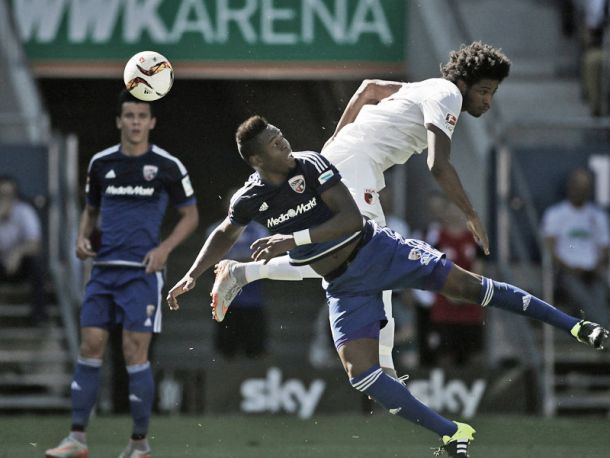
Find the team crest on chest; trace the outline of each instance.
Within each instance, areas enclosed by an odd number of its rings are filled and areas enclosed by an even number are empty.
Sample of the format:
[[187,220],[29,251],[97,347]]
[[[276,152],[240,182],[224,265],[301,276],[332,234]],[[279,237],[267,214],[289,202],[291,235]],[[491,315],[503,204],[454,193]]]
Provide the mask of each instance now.
[[294,191],[298,193],[303,193],[305,190],[305,180],[303,175],[298,175],[294,177],[293,177],[288,180],[288,182],[290,186],[293,190]]
[[144,165],[143,168],[143,176],[146,181],[150,181],[154,179],[157,175],[158,171],[158,167],[154,165]]
[[364,199],[367,204],[372,205],[374,201],[375,194],[376,194],[374,190],[370,189],[365,189],[364,194]]

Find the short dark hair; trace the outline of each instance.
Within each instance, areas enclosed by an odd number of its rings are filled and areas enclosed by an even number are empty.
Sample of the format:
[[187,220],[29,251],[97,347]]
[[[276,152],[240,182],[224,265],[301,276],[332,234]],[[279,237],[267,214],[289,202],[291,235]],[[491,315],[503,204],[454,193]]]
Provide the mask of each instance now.
[[122,112],[122,108],[124,103],[129,102],[144,104],[148,104],[150,108],[151,116],[155,118],[155,115],[153,107],[153,103],[139,99],[133,96],[126,88],[120,91],[118,98],[117,111],[117,116],[121,117],[120,116]]
[[13,191],[14,197],[18,197],[20,192],[17,180],[14,176],[10,175],[0,175],[0,186],[1,186],[5,184],[10,184],[13,189]]
[[459,50],[450,51],[449,60],[445,65],[441,65],[441,73],[444,78],[455,83],[461,79],[469,85],[475,84],[483,79],[489,79],[496,80],[500,82],[509,75],[511,62],[505,54],[498,48],[493,47],[480,41],[476,41],[468,45],[462,45]]
[[240,124],[236,132],[235,137],[238,146],[238,150],[240,155],[244,161],[248,162],[249,157],[256,153],[256,142],[252,141],[262,132],[266,129],[269,124],[266,119],[259,115],[254,115],[249,118]]

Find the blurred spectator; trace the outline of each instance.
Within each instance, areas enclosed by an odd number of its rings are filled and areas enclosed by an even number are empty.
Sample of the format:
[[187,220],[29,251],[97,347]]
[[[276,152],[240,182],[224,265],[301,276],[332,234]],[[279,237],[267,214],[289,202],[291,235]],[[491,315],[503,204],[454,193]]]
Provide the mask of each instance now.
[[[483,308],[477,304],[454,303],[440,294],[435,294],[434,301],[430,310],[430,319],[431,325],[428,342],[431,352],[431,364],[446,366],[464,366],[471,362],[480,355],[483,344]],[[477,260],[477,255],[479,248],[472,236],[460,211],[454,204],[446,201],[436,236],[435,247],[446,254],[447,258],[464,269],[474,272],[480,272],[481,268]]]
[[[430,333],[430,310],[435,300],[435,294],[429,291],[419,290],[413,290],[413,299],[415,303],[417,346],[420,365],[430,366],[434,359],[434,355],[428,338]],[[448,199],[444,193],[436,188],[427,193],[426,197],[425,216],[425,224],[423,229],[413,231],[413,238],[424,240],[432,246],[436,245],[438,241],[441,227],[441,219],[447,205]]]
[[560,24],[561,34],[559,38],[559,47],[563,52],[555,58],[558,58],[557,76],[562,77],[579,77],[582,58],[581,53],[581,47],[578,38],[576,40],[578,28],[578,16],[576,6],[573,0],[556,0],[555,5],[557,5]]
[[13,283],[25,281],[29,282],[31,294],[31,318],[34,324],[44,323],[47,319],[43,264],[41,258],[42,243],[41,224],[36,210],[28,203],[20,198],[17,182],[14,178],[3,175],[0,179],[0,281]]
[[[213,327],[215,331],[214,342],[216,350],[227,359],[232,359],[241,351],[249,358],[263,358],[267,352],[267,322],[261,281],[255,281],[244,286],[241,292],[233,301],[224,320]],[[250,245],[258,239],[268,235],[266,228],[256,222],[252,222],[246,227],[238,240],[224,258],[239,261],[250,261],[251,250]],[[224,200],[228,211],[231,196],[235,193],[237,189],[231,189],[227,194]],[[208,237],[221,221],[217,221],[208,228],[206,235]]]
[[603,80],[605,60],[604,47],[604,37],[608,23],[608,18],[610,10],[610,2],[606,0],[585,0],[582,6],[582,46],[583,50],[582,65],[582,79],[584,94],[590,105],[591,115],[596,116],[607,114],[608,94]]
[[542,231],[556,268],[557,301],[565,305],[570,304],[580,308],[584,311],[586,319],[605,325],[609,324],[609,317],[607,272],[610,237],[608,215],[599,207],[590,201],[593,182],[591,172],[579,167],[571,173],[567,181],[567,199],[548,208],[544,213]]

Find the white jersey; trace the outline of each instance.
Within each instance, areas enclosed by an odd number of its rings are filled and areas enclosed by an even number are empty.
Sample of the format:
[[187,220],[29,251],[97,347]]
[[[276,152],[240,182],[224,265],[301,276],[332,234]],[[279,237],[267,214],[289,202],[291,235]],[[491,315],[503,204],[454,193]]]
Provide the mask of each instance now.
[[607,214],[596,205],[589,203],[579,208],[575,207],[568,201],[563,201],[548,208],[543,215],[542,231],[545,236],[555,238],[557,255],[568,266],[592,271],[598,263],[601,250],[607,248],[610,243],[610,232]]
[[377,194],[385,185],[383,172],[396,164],[403,164],[414,154],[420,154],[427,146],[427,133],[426,124],[433,124],[451,138],[459,117],[462,105],[462,95],[455,84],[443,78],[435,78],[413,83],[404,83],[398,91],[374,105],[364,105],[355,120],[341,129],[335,138],[322,152],[339,170],[345,183],[354,197],[362,213],[384,224],[381,208],[378,202]]

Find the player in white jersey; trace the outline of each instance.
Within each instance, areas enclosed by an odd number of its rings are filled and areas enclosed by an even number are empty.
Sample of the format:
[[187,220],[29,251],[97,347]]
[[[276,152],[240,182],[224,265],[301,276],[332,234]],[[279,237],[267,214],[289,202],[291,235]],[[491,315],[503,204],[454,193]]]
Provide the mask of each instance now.
[[[333,135],[325,144],[321,153],[336,166],[362,214],[382,225],[387,223],[377,193],[385,187],[384,172],[392,166],[405,163],[413,154],[419,154],[428,149],[428,166],[439,185],[466,216],[468,227],[485,252],[489,254],[489,243],[485,229],[470,201],[450,160],[451,138],[461,112],[465,111],[478,118],[491,107],[492,99],[500,83],[509,73],[511,62],[500,50],[478,41],[450,52],[449,61],[441,67],[442,77],[411,83],[376,80],[365,80],[350,100]],[[286,255],[267,262],[238,263],[234,261],[221,261],[216,268],[216,279],[212,292],[213,307],[217,310],[225,310],[244,284],[260,279],[295,280],[320,277],[307,266],[290,266]],[[392,316],[391,291],[384,291],[383,300],[388,323],[381,331],[379,348],[380,352],[380,364],[385,371],[396,376],[392,356],[394,337],[394,320]],[[220,322],[225,315],[216,313],[216,319]]]

